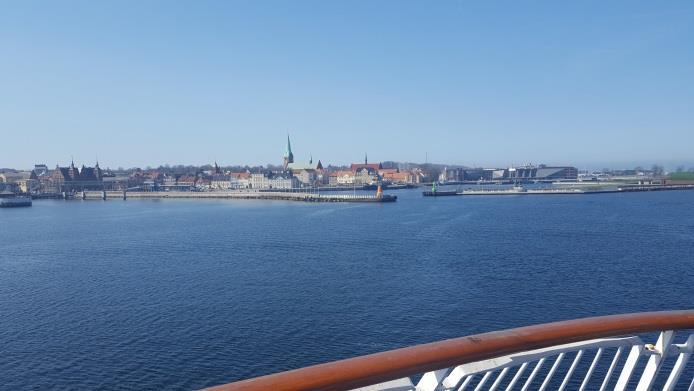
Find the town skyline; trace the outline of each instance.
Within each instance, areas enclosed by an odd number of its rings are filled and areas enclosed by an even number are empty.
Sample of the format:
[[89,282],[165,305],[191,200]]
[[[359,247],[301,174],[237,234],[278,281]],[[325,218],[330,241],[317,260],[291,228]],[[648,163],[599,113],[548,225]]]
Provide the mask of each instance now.
[[4,88],[0,100],[1,166],[31,167],[39,158],[50,166],[73,155],[81,161],[92,161],[97,153],[101,161],[128,167],[164,164],[198,164],[216,159],[227,164],[271,164],[284,147],[280,141],[288,131],[297,144],[297,158],[307,159],[309,153],[342,165],[359,159],[366,149],[374,160],[423,162],[428,152],[428,161],[449,164],[492,166],[537,162],[618,167],[657,164],[674,167],[694,164],[690,149],[693,139],[694,74],[689,64],[693,63],[694,5],[674,2],[665,4],[543,3],[530,7],[519,4],[372,2],[348,5],[330,2],[228,2],[206,1],[188,3],[77,2],[73,4],[17,2],[4,5],[0,19],[0,84]]
[[[286,168],[286,162],[248,163],[230,163],[215,158],[208,162],[182,162],[138,165],[126,166],[122,164],[102,164],[102,168],[123,171],[138,169],[150,170],[165,167],[203,167],[208,166],[233,167],[238,168],[242,167],[257,168],[261,167],[272,168]],[[644,160],[625,163],[611,164],[596,162],[581,166],[578,170],[589,171],[595,171],[601,169],[607,169],[614,170],[640,168],[646,169],[656,166],[662,167],[666,170],[677,171],[687,170],[694,171],[694,161],[670,161],[670,164],[664,164],[660,161],[650,162]],[[491,164],[480,164],[448,163],[429,160],[428,152],[425,152],[425,161],[403,161],[395,159],[376,159],[371,161],[385,162],[397,165],[426,165],[477,168],[519,167],[545,165],[559,165],[572,164],[565,162],[550,162],[531,160],[521,163]],[[293,155],[290,144],[291,136],[287,133],[287,143],[284,154],[286,161],[287,147],[292,155],[292,162],[303,163],[314,160],[314,155],[311,151],[304,160],[301,154]],[[99,165],[99,158],[96,154],[93,161],[79,159],[75,162],[75,155],[70,155],[70,165],[81,166]],[[333,162],[316,156],[316,161],[323,162],[325,166],[346,167],[361,160],[355,160],[348,162]],[[9,169],[30,170],[35,164],[51,166],[45,162],[36,162],[29,167],[4,167],[0,164],[0,170]],[[364,163],[368,158],[368,150],[363,155]],[[57,158],[55,167],[61,166],[61,160]]]
[[[422,166],[428,164],[438,166],[481,168],[508,167],[520,167],[528,165],[573,165],[583,171],[598,171],[603,169],[618,170],[625,170],[640,167],[648,169],[655,165],[662,167],[667,171],[675,171],[683,169],[687,171],[694,171],[694,161],[638,160],[623,162],[597,162],[585,164],[578,164],[571,162],[560,162],[535,160],[519,163],[497,164],[480,164],[448,163],[437,161],[403,161],[391,159],[377,160],[369,158],[369,161],[393,163],[403,165],[418,165]],[[115,170],[126,170],[143,169],[151,170],[163,167],[197,167],[212,166],[216,163],[221,167],[248,167],[252,168],[263,167],[282,167],[282,162],[251,163],[237,162],[231,162],[220,159],[213,159],[209,161],[195,162],[169,162],[145,164],[127,165],[117,162],[113,162],[100,159],[81,159],[77,158],[73,160],[67,159],[59,159],[52,163],[43,159],[38,159],[27,165],[11,165],[0,163],[0,170],[31,170],[36,164],[44,164],[49,167],[61,166],[69,166],[72,161],[78,166],[93,166],[97,161],[104,168]],[[357,159],[352,162],[337,162],[321,159],[317,159],[314,155],[314,160],[323,162],[325,166],[340,167],[347,167],[351,164],[361,160]],[[308,162],[311,155],[304,160]],[[297,161],[303,161],[300,156]]]
[[[694,160],[654,160],[646,159],[618,162],[592,162],[581,164],[569,161],[548,161],[533,159],[523,162],[481,164],[471,163],[450,163],[433,160],[425,161],[408,161],[393,159],[373,159],[369,156],[369,161],[384,162],[406,165],[424,165],[429,164],[439,166],[480,168],[507,167],[520,167],[528,165],[574,165],[580,170],[598,171],[602,169],[621,170],[639,167],[649,169],[654,165],[658,165],[669,171],[675,171],[681,169],[688,171],[694,171]],[[49,167],[62,166],[69,166],[74,160],[75,166],[93,166],[97,161],[104,168],[115,170],[154,169],[161,167],[176,167],[180,166],[195,167],[212,166],[216,163],[221,167],[282,167],[282,161],[264,162],[238,162],[231,160],[213,158],[198,162],[190,161],[177,161],[136,164],[131,165],[122,163],[116,160],[107,160],[99,158],[83,159],[76,155],[75,157],[59,158],[52,163],[50,159],[36,159],[25,165],[14,165],[0,162],[0,170],[31,170],[36,164],[44,164]],[[299,162],[308,161],[312,156],[316,161],[320,160],[325,166],[346,167],[353,163],[360,161],[364,158],[345,162],[336,162],[329,159],[318,158],[315,154],[309,153],[305,159],[300,155],[295,159]]]

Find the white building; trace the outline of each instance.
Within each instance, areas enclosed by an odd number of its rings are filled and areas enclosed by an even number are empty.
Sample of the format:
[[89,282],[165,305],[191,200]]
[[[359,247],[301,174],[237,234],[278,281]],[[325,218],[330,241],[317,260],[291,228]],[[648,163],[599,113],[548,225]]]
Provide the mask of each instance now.
[[300,184],[298,179],[295,177],[287,177],[264,174],[251,174],[250,181],[250,188],[259,190],[278,189],[289,189],[298,188]]

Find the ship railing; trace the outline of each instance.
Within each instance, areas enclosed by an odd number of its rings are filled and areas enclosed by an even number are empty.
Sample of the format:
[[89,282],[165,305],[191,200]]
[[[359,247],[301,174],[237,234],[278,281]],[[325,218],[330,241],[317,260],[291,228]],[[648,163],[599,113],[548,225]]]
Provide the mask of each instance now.
[[[390,391],[489,390],[623,390],[627,389],[646,390],[654,389],[694,391],[694,375],[682,376],[694,349],[694,310],[637,313],[597,317],[535,325],[446,340],[332,362],[231,383],[211,388],[219,391],[250,390],[356,390],[367,391],[386,390]],[[654,344],[645,343],[651,337]]]

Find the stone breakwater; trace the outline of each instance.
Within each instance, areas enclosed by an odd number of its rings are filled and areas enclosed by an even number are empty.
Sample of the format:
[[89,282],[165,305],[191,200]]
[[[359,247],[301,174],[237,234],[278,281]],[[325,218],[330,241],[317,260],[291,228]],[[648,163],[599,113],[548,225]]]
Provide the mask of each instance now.
[[70,198],[86,200],[108,200],[117,199],[126,200],[131,198],[136,199],[154,199],[171,198],[198,199],[202,198],[213,199],[244,199],[267,200],[277,200],[311,202],[393,202],[397,200],[397,196],[384,194],[380,196],[375,195],[353,194],[327,194],[311,193],[289,192],[255,192],[251,191],[241,192],[224,192],[220,191],[214,192],[152,192],[130,191],[85,191],[76,193]]

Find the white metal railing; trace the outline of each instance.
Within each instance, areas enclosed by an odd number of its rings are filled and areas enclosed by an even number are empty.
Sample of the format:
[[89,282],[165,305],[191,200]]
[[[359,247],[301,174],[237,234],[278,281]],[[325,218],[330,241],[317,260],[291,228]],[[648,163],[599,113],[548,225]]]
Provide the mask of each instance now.
[[424,373],[415,386],[409,377],[355,389],[362,391],[401,391],[414,390],[421,391],[476,390],[563,390],[568,389],[591,390],[625,390],[628,386],[639,391],[652,389],[659,374],[667,377],[660,387],[664,390],[680,389],[694,391],[694,378],[679,380],[694,350],[694,334],[689,335],[684,343],[674,343],[675,331],[661,331],[655,344],[645,344],[639,336],[595,339],[522,352]]

